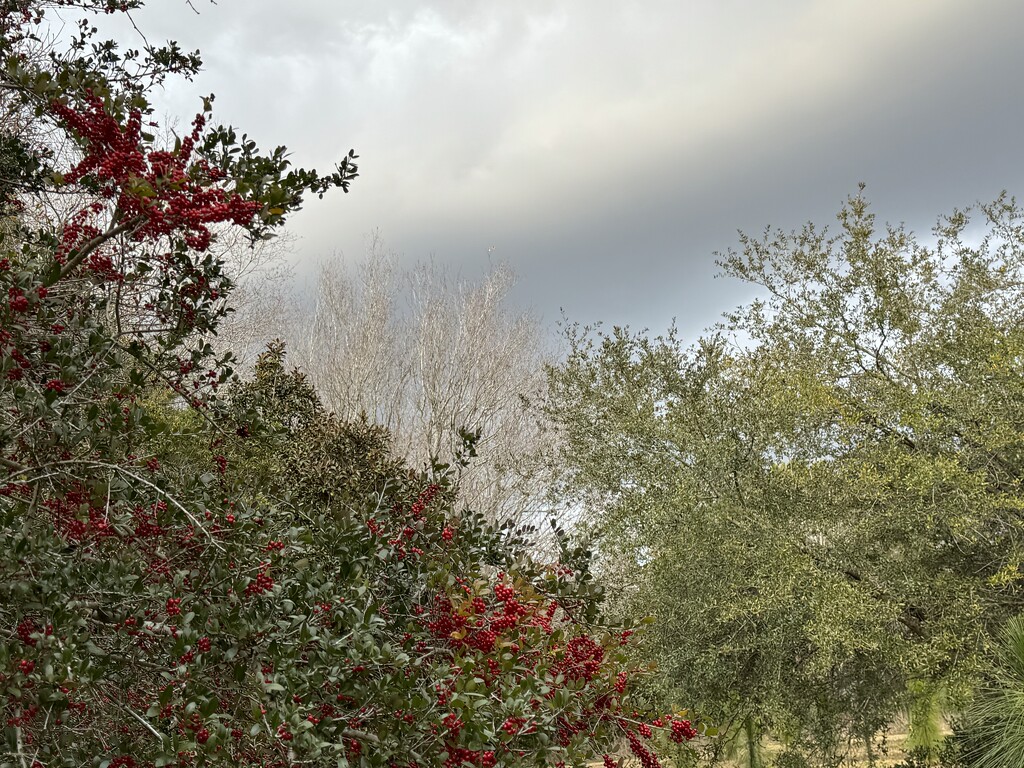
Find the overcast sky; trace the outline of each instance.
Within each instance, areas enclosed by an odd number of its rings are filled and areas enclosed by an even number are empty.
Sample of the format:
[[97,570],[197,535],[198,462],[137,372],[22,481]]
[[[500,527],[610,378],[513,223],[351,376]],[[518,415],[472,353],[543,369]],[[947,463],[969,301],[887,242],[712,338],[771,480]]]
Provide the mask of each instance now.
[[215,119],[241,126],[263,145],[287,144],[298,163],[328,169],[351,147],[360,155],[360,175],[348,193],[311,201],[292,221],[296,263],[304,270],[337,252],[357,260],[374,229],[407,261],[434,257],[476,275],[490,258],[509,262],[521,276],[515,299],[553,322],[563,306],[570,319],[664,329],[674,317],[691,334],[751,295],[745,287],[715,277],[714,252],[735,245],[737,229],[758,233],[768,224],[790,229],[807,221],[830,222],[843,200],[863,180],[878,217],[927,231],[939,214],[1008,191],[1024,193],[1024,84],[1024,4],[1018,0],[636,0],[488,1],[220,0],[194,14],[179,0],[151,0],[135,19],[151,40],[172,39],[204,54],[205,71],[194,83],[173,85],[160,104],[187,123],[205,93],[217,94]]

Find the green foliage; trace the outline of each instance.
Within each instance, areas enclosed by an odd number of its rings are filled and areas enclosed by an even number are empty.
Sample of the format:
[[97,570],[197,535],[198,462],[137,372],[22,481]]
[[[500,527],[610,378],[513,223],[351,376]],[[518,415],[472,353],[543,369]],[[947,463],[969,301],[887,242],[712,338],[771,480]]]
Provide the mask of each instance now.
[[877,228],[864,200],[856,196],[840,213],[837,233],[814,228],[741,239],[742,250],[722,257],[725,273],[757,286],[765,297],[735,311],[717,332],[687,349],[673,332],[653,339],[617,327],[607,334],[569,327],[570,356],[550,377],[550,411],[562,426],[567,493],[602,504],[596,519],[606,579],[615,586],[623,610],[655,613],[654,644],[666,683],[726,727],[750,716],[812,762],[832,765],[853,743],[864,744],[908,704],[911,685],[945,691],[952,707],[963,700],[983,667],[992,629],[1022,608],[1021,564],[1024,385],[1024,234],[1021,210],[1004,197],[974,213],[958,212],[938,223],[934,245],[924,245],[900,227]]
[[[274,341],[256,362],[253,379],[233,386],[229,394],[232,409],[240,425],[237,429],[248,438],[254,435],[264,439],[232,441],[250,475],[251,486],[267,489],[275,473],[286,480],[287,487],[277,489],[299,503],[330,504],[359,503],[369,494],[381,495],[389,480],[405,472],[401,462],[392,455],[390,434],[383,427],[371,424],[364,418],[354,422],[342,422],[324,408],[317,394],[299,370],[286,371],[284,344]],[[283,450],[265,450],[283,441]]]
[[943,699],[941,687],[914,679],[908,686],[909,702],[909,732],[906,749],[911,752],[918,752],[930,758],[935,758],[944,741],[942,716],[943,710]]
[[[531,561],[521,530],[487,526],[480,515],[454,507],[451,474],[408,469],[391,457],[386,433],[364,422],[344,424],[326,412],[301,373],[285,371],[283,346],[271,346],[247,383],[233,378],[229,356],[216,358],[208,341],[225,312],[231,281],[209,247],[218,227],[239,227],[261,238],[310,193],[348,184],[351,163],[328,177],[290,170],[283,149],[261,157],[252,143],[220,128],[206,131],[206,109],[174,148],[160,148],[142,128],[148,89],[168,75],[194,73],[199,61],[171,47],[139,53],[92,41],[88,23],[63,54],[39,53],[48,8],[72,6],[88,12],[120,12],[143,3],[93,0],[51,2],[0,2],[0,95],[35,133],[74,149],[62,156],[44,142],[0,157],[24,171],[3,176],[33,183],[4,186],[0,244],[0,532],[0,768],[211,766],[491,767],[559,763],[578,766],[626,737],[633,755],[658,768],[647,739],[680,745],[699,734],[687,719],[652,719],[633,682],[644,673],[629,657],[630,631],[600,618],[598,589],[580,553],[566,550],[564,563]],[[45,216],[58,196],[69,209],[60,217]],[[49,163],[47,175],[36,176],[38,157]]]
[[966,763],[974,768],[992,768],[1013,765],[1024,764],[1024,616],[1019,615],[1010,619],[1002,629],[997,650],[995,667],[969,708],[966,717],[966,728],[971,737],[963,746]]

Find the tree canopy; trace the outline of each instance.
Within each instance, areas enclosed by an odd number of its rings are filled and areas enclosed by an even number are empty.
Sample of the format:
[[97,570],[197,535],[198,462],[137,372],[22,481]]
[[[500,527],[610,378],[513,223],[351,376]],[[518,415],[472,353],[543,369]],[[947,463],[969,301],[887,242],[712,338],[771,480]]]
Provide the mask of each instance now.
[[621,580],[625,610],[651,609],[664,679],[724,723],[748,721],[781,737],[792,759],[837,761],[854,741],[869,742],[909,703],[942,695],[954,703],[972,688],[997,626],[1022,609],[1021,567],[1024,371],[1021,287],[1024,283],[1024,218],[1012,198],[949,215],[923,241],[901,227],[879,227],[861,195],[841,209],[837,231],[814,227],[742,238],[740,250],[721,256],[724,273],[760,288],[762,298],[733,312],[717,330],[689,348],[672,332],[655,339],[620,328],[604,333],[569,327],[570,356],[551,372],[549,407],[565,438],[566,494],[596,502],[607,578]]

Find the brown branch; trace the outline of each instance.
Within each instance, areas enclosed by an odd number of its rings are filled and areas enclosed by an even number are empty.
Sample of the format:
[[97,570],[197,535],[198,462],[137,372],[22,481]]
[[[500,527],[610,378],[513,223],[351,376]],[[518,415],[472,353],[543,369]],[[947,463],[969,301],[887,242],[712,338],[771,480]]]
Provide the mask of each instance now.
[[919,620],[917,618],[908,616],[905,609],[903,613],[898,617],[898,621],[906,627],[911,633],[920,638],[926,638],[927,635],[923,627],[923,623]]
[[51,281],[44,283],[49,286],[65,278],[70,274],[94,251],[109,240],[118,235],[135,229],[143,223],[142,217],[136,217],[119,224],[113,225],[104,232],[88,241],[79,248],[73,251],[74,255],[65,262],[57,276]]
[[360,739],[372,744],[379,744],[380,740],[379,737],[373,734],[362,731],[346,728],[341,733],[342,737]]
[[18,463],[0,456],[0,465],[1,465],[9,469],[14,473],[19,473],[24,471],[28,468]]

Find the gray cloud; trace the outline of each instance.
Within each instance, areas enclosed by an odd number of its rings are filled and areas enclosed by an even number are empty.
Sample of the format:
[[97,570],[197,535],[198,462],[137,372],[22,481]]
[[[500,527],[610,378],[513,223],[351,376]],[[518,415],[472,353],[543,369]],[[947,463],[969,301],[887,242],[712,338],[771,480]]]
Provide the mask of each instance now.
[[712,252],[735,243],[735,230],[827,220],[863,179],[881,217],[927,229],[938,213],[1020,185],[1022,171],[1017,137],[1024,107],[1019,80],[1024,54],[1015,37],[1024,20],[1024,5],[1008,0],[966,5],[955,0],[719,2],[565,0],[561,2],[418,2],[364,3],[317,0],[227,2],[186,14],[178,2],[153,1],[138,19],[140,27],[204,51],[208,71],[194,85],[174,86],[164,95],[168,111],[188,115],[200,94],[215,91],[221,116],[243,126],[265,144],[287,143],[300,163],[327,166],[351,146],[361,154],[363,175],[350,194],[312,202],[294,221],[302,264],[311,264],[337,250],[356,256],[368,231],[375,229],[410,260],[430,255],[474,269],[492,247],[523,274],[519,298],[552,319],[563,305],[571,317],[664,328],[672,316],[694,331],[746,296],[744,287],[713,280]]

